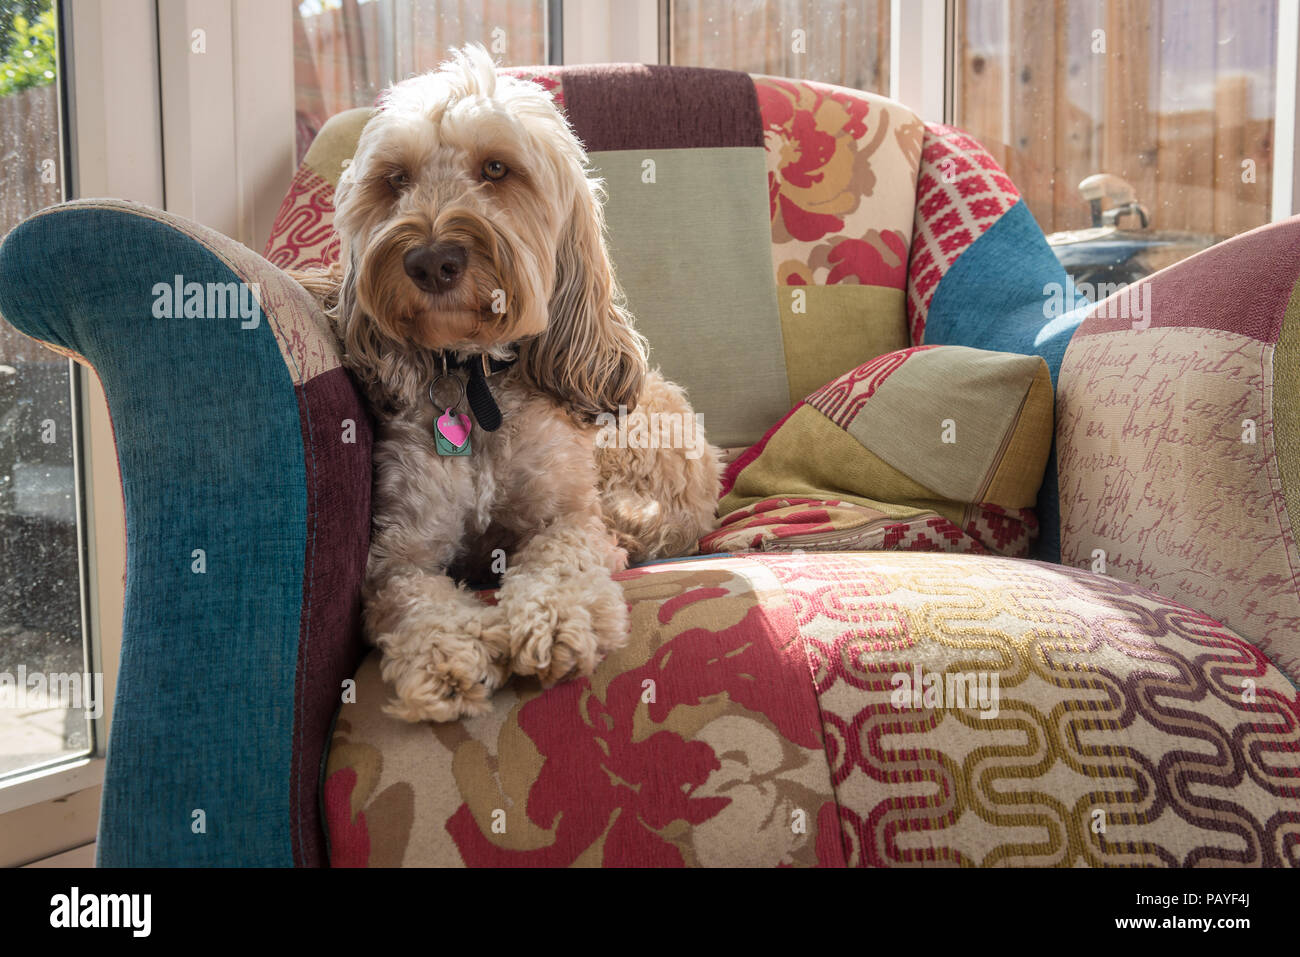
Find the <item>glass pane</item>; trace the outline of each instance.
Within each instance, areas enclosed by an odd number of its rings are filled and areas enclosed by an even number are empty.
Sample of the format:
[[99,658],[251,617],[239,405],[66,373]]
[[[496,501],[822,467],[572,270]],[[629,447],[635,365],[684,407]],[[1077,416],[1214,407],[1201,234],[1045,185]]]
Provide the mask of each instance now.
[[[1005,167],[1045,232],[1083,231],[1053,238],[1059,253],[1068,248],[1067,267],[1095,270],[1090,281],[1130,281],[1230,236],[1270,221],[1277,29],[1277,0],[959,0],[955,52],[955,123],[982,141]],[[1080,184],[1093,174],[1111,174],[1112,179],[1094,180],[1081,191]]]
[[[69,363],[0,322],[0,778],[90,749],[87,709],[99,705],[82,694],[95,686],[88,678],[81,617],[78,526],[73,458],[74,436]],[[0,157],[0,237],[33,212],[63,199],[56,50],[57,23],[52,0],[0,0]]]
[[740,3],[723,0],[669,0],[670,63],[682,65],[713,67],[820,81],[887,95],[889,91],[890,0],[746,0]]
[[547,62],[548,17],[546,0],[345,0],[295,0],[295,75],[299,160],[324,121],[334,114],[355,107],[372,105],[382,90],[392,82],[437,67],[451,48],[469,42],[480,42],[505,66],[541,65]]

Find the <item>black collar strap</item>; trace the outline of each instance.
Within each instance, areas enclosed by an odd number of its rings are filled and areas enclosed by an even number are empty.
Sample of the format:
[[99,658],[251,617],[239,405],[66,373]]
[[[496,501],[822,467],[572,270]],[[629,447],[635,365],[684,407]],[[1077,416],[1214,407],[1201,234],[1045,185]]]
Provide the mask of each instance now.
[[469,406],[479,426],[489,432],[497,431],[502,422],[501,412],[491,393],[487,380],[490,376],[506,370],[513,366],[517,360],[513,358],[505,360],[492,358],[483,352],[462,358],[443,352],[440,357],[444,369],[458,369],[467,371],[467,385],[466,392]]

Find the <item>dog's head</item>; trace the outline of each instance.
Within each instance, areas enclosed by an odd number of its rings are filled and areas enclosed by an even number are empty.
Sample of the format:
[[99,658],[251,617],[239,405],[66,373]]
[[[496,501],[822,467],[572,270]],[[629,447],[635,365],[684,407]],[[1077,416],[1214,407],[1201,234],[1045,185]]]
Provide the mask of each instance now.
[[474,45],[457,52],[436,71],[393,85],[368,123],[337,189],[335,227],[341,239],[343,275],[337,314],[349,363],[372,393],[391,405],[415,405],[423,398],[435,350],[501,353],[516,347],[524,375],[571,410],[586,416],[634,404],[646,363],[645,341],[634,331],[623,307],[604,242],[600,182],[588,175],[586,154],[547,92],[529,81],[497,75],[487,51]]

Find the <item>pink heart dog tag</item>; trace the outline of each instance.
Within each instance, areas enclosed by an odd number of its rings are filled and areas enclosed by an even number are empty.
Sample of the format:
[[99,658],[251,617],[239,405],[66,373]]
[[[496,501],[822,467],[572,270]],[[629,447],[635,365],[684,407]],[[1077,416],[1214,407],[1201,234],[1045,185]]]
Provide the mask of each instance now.
[[442,455],[469,455],[469,446],[468,442],[471,430],[471,421],[467,415],[455,413],[450,408],[436,420],[436,451]]

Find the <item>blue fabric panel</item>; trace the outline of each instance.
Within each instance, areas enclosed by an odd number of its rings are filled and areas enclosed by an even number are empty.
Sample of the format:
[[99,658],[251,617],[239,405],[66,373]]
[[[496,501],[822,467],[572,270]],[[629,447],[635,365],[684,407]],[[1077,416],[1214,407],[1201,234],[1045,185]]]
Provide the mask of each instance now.
[[[962,345],[981,349],[1042,356],[1048,364],[1054,389],[1066,349],[1086,310],[1049,317],[1047,285],[1060,284],[1064,301],[1082,301],[1080,296],[1070,300],[1074,286],[1021,199],[969,247],[948,270],[935,291],[926,320],[923,343]],[[1034,557],[1055,563],[1060,561],[1060,519],[1055,440],[1035,507],[1041,528]]]
[[[97,856],[102,866],[167,865],[292,865],[289,781],[306,528],[305,474],[297,398],[271,329],[258,309],[256,328],[242,329],[240,318],[154,318],[154,285],[182,274],[186,282],[236,283],[241,279],[204,245],[168,225],[124,211],[69,207],[30,220],[12,232],[0,250],[0,313],[26,334],[77,351],[95,366],[108,395],[123,476],[129,560],[121,669],[110,739]],[[206,573],[193,571],[195,549],[205,551]],[[196,833],[195,811],[203,811],[206,833]]]

